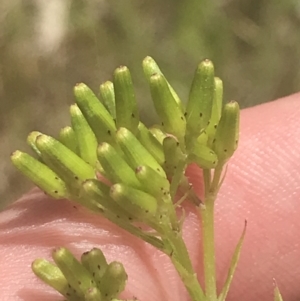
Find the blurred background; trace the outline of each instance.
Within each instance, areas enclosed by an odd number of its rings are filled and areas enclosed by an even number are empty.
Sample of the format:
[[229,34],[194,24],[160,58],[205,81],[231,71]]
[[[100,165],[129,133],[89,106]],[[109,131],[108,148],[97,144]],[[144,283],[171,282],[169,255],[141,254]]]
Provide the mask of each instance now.
[[142,75],[141,62],[146,55],[154,57],[169,80],[182,98],[186,99],[196,65],[204,58],[210,58],[215,64],[216,74],[223,79],[225,87],[225,100],[235,99],[239,101],[242,107],[248,107],[299,91],[300,85],[300,0],[294,0],[153,0],[149,1],[131,0],[0,0],[0,7],[0,169],[0,210],[25,192],[33,185],[17,172],[10,162],[10,153],[16,149],[29,151],[26,141],[27,134],[34,129],[55,136],[60,128],[69,124],[68,107],[74,100],[72,93],[73,86],[78,82],[86,82],[96,93],[100,83],[111,78],[113,70],[121,64],[129,66],[135,83],[137,96],[142,104],[140,114],[150,122],[154,117],[153,109],[148,106],[149,92]]

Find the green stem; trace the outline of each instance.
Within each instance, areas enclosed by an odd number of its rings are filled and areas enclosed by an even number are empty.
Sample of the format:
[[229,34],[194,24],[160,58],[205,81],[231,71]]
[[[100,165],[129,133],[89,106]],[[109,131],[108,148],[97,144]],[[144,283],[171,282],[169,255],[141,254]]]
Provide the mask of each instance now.
[[204,170],[203,174],[204,176],[205,200],[205,207],[198,207],[201,215],[203,236],[203,256],[204,266],[205,288],[206,295],[207,301],[217,301],[216,272],[215,246],[214,237],[214,205],[218,190],[221,176],[222,175],[223,165],[216,167],[213,177],[211,182],[211,175],[210,170]]
[[206,301],[205,296],[203,291],[198,281],[196,273],[188,273],[180,263],[174,256],[171,256],[171,260],[187,290],[191,298],[191,300],[196,301]]
[[208,301],[213,301],[217,300],[216,279],[215,255],[214,234],[214,199],[205,198],[205,208],[200,208],[201,215],[202,219],[203,243],[203,256],[204,266],[205,288],[206,296]]

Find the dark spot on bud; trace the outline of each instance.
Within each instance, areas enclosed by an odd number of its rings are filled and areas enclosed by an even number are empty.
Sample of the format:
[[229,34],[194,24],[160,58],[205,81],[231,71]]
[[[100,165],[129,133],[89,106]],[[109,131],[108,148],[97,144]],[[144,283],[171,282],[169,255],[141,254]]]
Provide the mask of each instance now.
[[120,218],[120,216],[118,215],[115,216],[118,218]]
[[164,126],[164,123],[162,121],[161,125]]
[[131,217],[127,218],[131,221],[133,220]]
[[160,219],[162,219],[163,215],[160,215]]
[[74,180],[78,180],[79,179],[78,176],[73,177],[76,179]]
[[208,121],[207,125],[211,124],[210,123],[210,121]]
[[135,116],[133,112],[131,115],[132,118],[135,118]]
[[59,192],[56,190],[53,192],[56,194]]
[[185,112],[184,114],[185,118],[187,116],[187,112]]
[[213,165],[217,164],[216,163],[216,161],[213,161]]
[[184,120],[184,118],[185,117],[181,116],[181,120]]
[[213,139],[213,143],[215,143],[216,139]]
[[58,177],[55,177],[56,180],[58,180]]
[[144,211],[147,213],[149,213],[149,211],[147,210]]
[[201,113],[198,115],[201,117],[204,115]]
[[99,264],[98,263],[97,267],[99,271],[100,269],[101,268]]
[[110,135],[111,135],[111,131],[109,130],[106,132]]
[[224,149],[224,152],[227,152],[227,149]]
[[68,287],[71,288],[70,284],[68,284]]
[[217,128],[217,124],[215,124],[214,126],[215,130]]
[[179,146],[179,142],[177,142],[176,144],[177,148]]
[[94,278],[95,276],[95,272],[94,271],[92,275],[93,275]]
[[78,281],[78,284],[81,285],[81,281]]
[[108,293],[105,293],[106,298],[108,295]]
[[94,282],[95,281],[91,280],[91,284],[94,284]]
[[68,296],[70,296],[70,294],[68,293],[65,294]]

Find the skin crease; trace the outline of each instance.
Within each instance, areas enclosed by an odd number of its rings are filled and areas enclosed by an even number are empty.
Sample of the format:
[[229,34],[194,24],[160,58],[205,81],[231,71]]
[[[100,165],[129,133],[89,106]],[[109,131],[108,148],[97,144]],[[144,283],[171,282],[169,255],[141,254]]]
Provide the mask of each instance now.
[[[217,271],[220,286],[224,280],[231,256],[242,231],[246,218],[248,226],[240,260],[227,301],[273,300],[273,278],[275,277],[285,301],[293,301],[300,300],[300,161],[300,93],[277,101],[244,110],[241,116],[241,131],[239,147],[229,165],[227,175],[217,200],[215,222],[216,227]],[[30,269],[31,262],[38,257],[51,258],[51,250],[55,246],[67,246],[77,255],[95,246],[102,248],[109,261],[118,260],[123,262],[129,275],[129,280],[124,296],[128,298],[136,297],[142,301],[168,301],[190,300],[168,258],[150,246],[140,241],[99,217],[65,200],[51,200],[38,190],[36,188],[0,214],[0,301],[18,300],[29,301],[35,300],[52,301],[62,299],[51,289],[35,278]],[[199,221],[191,206],[186,205],[187,216],[183,231],[191,257],[197,270],[201,276],[201,247]],[[198,168],[190,167],[187,174],[201,194],[201,174]]]

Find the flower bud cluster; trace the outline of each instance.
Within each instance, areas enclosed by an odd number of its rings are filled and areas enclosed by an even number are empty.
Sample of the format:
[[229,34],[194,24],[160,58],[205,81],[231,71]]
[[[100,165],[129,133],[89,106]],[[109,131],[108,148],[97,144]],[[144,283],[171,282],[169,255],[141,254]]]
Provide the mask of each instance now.
[[[175,195],[178,188],[188,186],[184,173],[188,164],[195,163],[201,168],[210,170],[224,164],[233,154],[238,144],[239,120],[239,106],[235,101],[222,106],[222,81],[214,75],[214,66],[208,59],[200,63],[196,71],[186,106],[180,99],[152,58],[148,57],[143,60],[143,70],[149,86],[153,102],[161,124],[148,128],[140,121],[136,98],[130,72],[127,67],[121,66],[115,70],[112,82],[108,81],[100,86],[99,98],[83,83],[77,84],[74,89],[76,103],[70,106],[71,125],[60,130],[58,139],[33,131],[28,137],[28,143],[36,154],[36,158],[20,151],[15,151],[11,157],[13,164],[47,194],[57,199],[68,198],[102,215],[133,234],[152,244],[166,253],[178,258],[182,255],[175,246],[173,232],[180,232],[181,222],[176,213]],[[103,297],[104,285],[97,286],[102,276],[91,278],[94,259],[81,265],[63,248],[62,251],[55,251],[53,257],[62,274],[50,264],[42,260],[34,262],[34,271],[43,280],[67,297],[74,290],[82,297],[89,292],[91,299],[80,299],[73,297],[67,300],[107,300]],[[117,291],[113,285],[109,284],[107,293],[112,299]],[[60,258],[67,258],[74,269],[67,271],[67,261],[60,262]],[[50,284],[49,280],[57,271],[57,285]],[[123,286],[114,279],[119,292]],[[105,272],[103,282],[107,279]],[[90,284],[95,281],[95,287]],[[78,280],[82,285],[78,287]],[[199,200],[193,203],[200,204]]]
[[37,276],[50,286],[57,290],[60,294],[64,296],[67,301],[109,301],[118,297],[120,293],[124,290],[127,279],[127,275],[122,264],[119,262],[114,261],[108,264],[104,255],[100,249],[95,248],[82,254],[80,263],[68,249],[64,248],[59,248],[52,251],[52,257],[55,263],[54,264],[44,259],[36,259],[32,264],[32,270]]

